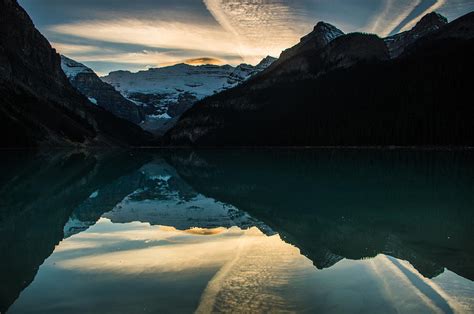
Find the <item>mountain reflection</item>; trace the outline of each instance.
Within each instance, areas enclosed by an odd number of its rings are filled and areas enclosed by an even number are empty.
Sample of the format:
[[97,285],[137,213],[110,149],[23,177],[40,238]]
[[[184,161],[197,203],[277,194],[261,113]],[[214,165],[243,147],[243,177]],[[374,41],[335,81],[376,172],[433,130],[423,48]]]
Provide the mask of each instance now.
[[383,253],[411,262],[425,277],[438,276],[446,267],[466,278],[474,280],[474,171],[474,157],[472,152],[460,151],[403,151],[359,150],[269,151],[263,152],[220,151],[207,151],[172,156],[171,162],[185,180],[203,194],[231,204],[264,222],[290,242],[297,246],[320,268],[330,267],[343,258],[359,259]]
[[[80,152],[30,156],[26,154],[11,153],[2,155],[0,222],[1,251],[0,272],[0,312],[31,312],[31,308],[50,313],[61,313],[66,310],[88,312],[136,312],[136,304],[143,305],[143,312],[238,311],[376,311],[392,312],[409,310],[455,312],[473,310],[474,276],[474,176],[473,153],[466,151],[293,150],[243,151],[188,151]],[[88,302],[77,301],[78,296]]]
[[[135,311],[134,306],[141,304],[140,311],[153,313],[160,312],[191,312],[195,310],[199,313],[224,312],[230,309],[237,312],[304,311],[313,312],[319,309],[326,311],[336,308],[337,312],[385,309],[389,312],[411,310],[421,312],[442,309],[446,314],[462,308],[462,298],[458,299],[445,291],[446,287],[442,280],[431,282],[424,278],[409,264],[384,255],[379,255],[373,259],[351,263],[344,260],[328,270],[318,271],[307,258],[301,255],[298,249],[282,241],[278,235],[266,236],[255,227],[245,230],[235,227],[229,229],[221,228],[207,235],[141,223],[114,224],[103,217],[91,228],[60,243],[51,257],[46,260],[34,281],[22,294],[10,310],[11,313],[29,313],[34,306],[36,311],[51,313],[62,313],[68,308],[76,309],[76,296],[89,301],[79,305],[80,309],[88,313],[103,313],[103,308],[112,313],[129,313]],[[451,273],[457,281],[457,286],[472,291],[473,284]],[[346,302],[355,296],[368,299],[367,304]],[[404,298],[397,309],[394,305],[396,298]],[[361,283],[364,287],[363,293],[356,291]]]
[[[0,273],[0,312],[4,312],[17,297],[20,291],[30,284],[43,260],[53,252],[54,248],[63,238],[63,228],[71,213],[98,188],[115,180],[125,173],[135,171],[144,161],[142,156],[134,158],[125,153],[105,153],[98,154],[79,152],[32,156],[26,152],[3,152],[0,156],[1,169],[0,188],[1,203],[0,208]],[[95,220],[104,212],[112,208],[102,207]]]

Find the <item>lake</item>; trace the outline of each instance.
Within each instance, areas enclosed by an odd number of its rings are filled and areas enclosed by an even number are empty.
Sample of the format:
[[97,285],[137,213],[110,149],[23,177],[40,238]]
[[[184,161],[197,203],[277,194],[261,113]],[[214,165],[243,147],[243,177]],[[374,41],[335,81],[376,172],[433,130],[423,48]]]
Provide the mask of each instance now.
[[52,151],[37,153],[22,151],[4,151],[0,155],[0,313],[200,313],[225,312],[242,313],[474,313],[474,151],[464,150],[293,149],[239,150],[184,150],[105,151]]

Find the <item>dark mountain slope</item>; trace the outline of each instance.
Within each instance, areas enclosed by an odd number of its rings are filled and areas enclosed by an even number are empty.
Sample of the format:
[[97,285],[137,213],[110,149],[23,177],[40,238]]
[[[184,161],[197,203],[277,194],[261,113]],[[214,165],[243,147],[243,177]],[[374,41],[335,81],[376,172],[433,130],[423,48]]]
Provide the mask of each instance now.
[[335,39],[345,34],[342,31],[330,24],[322,22],[319,22],[314,28],[312,32],[305,36],[301,38],[298,44],[282,52],[281,57],[271,65],[270,70],[274,69],[278,67],[283,63],[288,60],[293,59],[298,56],[301,55],[313,54],[323,48],[329,43]]
[[390,52],[392,58],[400,56],[404,51],[407,47],[415,42],[420,38],[429,34],[437,30],[447,24],[448,20],[443,16],[437,13],[433,12],[423,17],[412,30],[403,32],[386,38],[385,41]]
[[93,105],[70,85],[60,66],[60,57],[45,38],[37,31],[28,15],[18,4],[16,0],[0,0],[0,122],[1,128],[0,147],[30,147],[42,145],[68,146],[73,145],[139,145],[145,143],[148,139],[148,135],[139,128],[131,123],[115,117],[104,110]]
[[474,31],[474,11],[459,18],[443,27],[441,31],[432,33],[424,37],[425,40],[430,39],[449,38],[472,39]]
[[[318,146],[359,145],[474,145],[474,127],[471,123],[474,113],[470,99],[471,81],[464,79],[470,76],[474,68],[473,14],[469,14],[426,35],[414,43],[407,42],[402,55],[394,60],[390,58],[388,47],[383,40],[373,35],[351,34],[338,37],[317,52],[295,56],[268,70],[246,84],[229,91],[205,99],[185,114],[175,128],[167,134],[167,140],[173,144],[186,144],[210,146],[249,145],[314,145]],[[293,65],[303,61],[310,65],[299,68]]]
[[139,106],[128,100],[119,93],[114,87],[109,84],[104,82],[98,77],[96,73],[82,64],[75,61],[64,56],[61,56],[61,64],[62,68],[72,85],[80,92],[87,97],[94,103],[117,116],[128,121],[138,124],[143,121],[144,115],[141,111]]

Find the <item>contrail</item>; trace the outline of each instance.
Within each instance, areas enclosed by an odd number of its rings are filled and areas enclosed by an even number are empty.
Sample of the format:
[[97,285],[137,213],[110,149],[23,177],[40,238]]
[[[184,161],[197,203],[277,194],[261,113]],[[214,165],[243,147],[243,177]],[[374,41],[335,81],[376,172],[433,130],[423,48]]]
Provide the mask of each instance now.
[[227,14],[224,10],[222,4],[222,0],[203,0],[204,3],[207,9],[218,23],[220,24],[223,29],[227,31],[234,36],[237,44],[236,47],[236,53],[243,59],[245,59],[244,49],[243,41],[241,36],[237,30],[232,24],[233,24],[231,20],[230,21]]
[[204,313],[211,313],[214,307],[215,302],[218,294],[222,288],[223,282],[242,256],[242,252],[247,242],[244,234],[240,239],[238,246],[235,252],[235,256],[220,269],[208,284],[201,298],[200,303],[195,313],[199,314]]
[[380,14],[378,14],[371,24],[369,28],[369,32],[372,33],[377,33],[381,25],[380,25],[387,16],[391,9],[394,4],[395,0],[387,0],[385,4],[384,8]]
[[[397,10],[396,7],[397,1],[393,0],[388,0],[383,10],[377,17],[370,27],[370,32],[379,34],[379,35],[384,37],[390,34],[391,31],[397,27],[402,21],[408,17],[415,7],[416,8],[421,2],[421,0],[411,1],[404,7]],[[401,11],[394,19],[390,15],[395,11]],[[387,21],[390,21],[386,24],[382,24]]]
[[206,6],[206,7],[211,14],[222,27],[233,34],[238,37],[239,34],[228,19],[227,15],[222,8],[222,1],[220,0],[203,0],[203,1]]
[[297,43],[299,38],[309,29],[314,25],[309,25],[307,20],[302,18],[303,6],[294,3],[287,0],[203,0],[204,5],[220,26],[235,39],[235,50],[248,62],[253,58],[253,62],[260,61],[263,56],[270,55],[279,55],[281,51]]
[[437,2],[421,13],[415,18],[413,19],[402,28],[402,31],[410,29],[418,22],[420,18],[421,18],[425,15],[436,10],[437,10],[446,4],[447,1],[445,0],[438,0]]

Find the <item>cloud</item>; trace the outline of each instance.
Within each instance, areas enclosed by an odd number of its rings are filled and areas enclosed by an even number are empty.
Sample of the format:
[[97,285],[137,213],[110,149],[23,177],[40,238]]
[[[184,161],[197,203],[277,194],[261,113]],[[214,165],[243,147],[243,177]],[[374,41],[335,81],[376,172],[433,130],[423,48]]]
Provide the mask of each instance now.
[[67,55],[77,54],[82,53],[88,53],[92,52],[97,51],[98,47],[90,45],[70,44],[65,43],[51,42],[51,45],[58,51],[62,54]]
[[438,10],[443,7],[446,3],[448,1],[444,0],[436,0],[438,1],[434,1],[434,3],[426,9],[420,13],[410,21],[403,25],[401,29],[402,31],[410,29],[415,26],[416,23],[425,15],[431,12]]
[[60,52],[89,65],[102,73],[119,69],[140,70],[148,66],[162,66],[183,62],[193,64],[209,63],[214,64],[226,63],[236,65],[242,62],[256,64],[266,55],[278,56],[283,50],[296,44],[302,36],[310,32],[319,19],[329,22],[346,31],[367,31],[384,36],[410,28],[426,13],[437,9],[452,19],[474,8],[472,1],[462,0],[364,0],[357,1],[341,0],[139,0],[136,4],[123,0],[113,0],[114,6],[110,6],[109,1],[81,0],[70,1],[44,0],[40,4],[35,0],[20,0],[32,16],[35,23]]
[[219,65],[225,63],[221,60],[216,58],[206,57],[199,57],[201,58],[197,58],[187,59],[184,61],[184,63],[192,65],[197,65],[208,64]]
[[368,32],[379,34],[381,36],[386,36],[410,29],[426,14],[441,8],[446,4],[446,0],[397,0],[386,0],[379,13],[375,15],[371,22],[367,28]]
[[91,60],[103,62],[116,62],[132,64],[148,64],[152,66],[161,66],[164,64],[172,64],[179,63],[179,59],[174,56],[167,53],[160,52],[146,51],[138,52],[125,53],[119,52],[104,54],[103,53],[91,54],[76,57],[76,61],[87,61]]
[[116,43],[137,44],[151,47],[210,51],[233,52],[233,38],[226,32],[220,29],[205,25],[188,24],[184,22],[177,21],[168,23],[158,22],[151,20],[125,19],[119,20],[103,20],[82,21],[75,23],[63,24],[55,25],[50,28],[52,32],[64,35],[69,35],[94,40],[99,40],[105,42]]
[[[250,41],[240,40],[226,29],[212,24],[196,24],[179,21],[166,22],[151,20],[122,19],[118,20],[90,20],[54,25],[49,28],[49,32],[57,36],[73,36],[82,40],[97,41],[107,44],[118,44],[139,45],[148,47],[152,50],[168,50],[172,52],[130,52],[114,56],[116,62],[166,63],[198,58],[204,56],[225,62],[232,63],[236,61],[242,62],[257,63],[265,56],[269,54],[269,46],[277,47],[272,51],[278,54],[283,49],[290,45],[288,36],[280,36],[273,40],[262,41],[254,36]],[[81,45],[74,45],[57,42],[55,47],[66,53],[82,53],[88,50],[93,51],[93,47]],[[89,54],[89,59],[100,57],[96,61],[107,59],[105,54],[99,53],[97,54]],[[172,57],[174,52],[180,53],[181,57]],[[188,52],[187,56],[183,58],[184,52]],[[234,58],[237,54],[241,58]],[[245,33],[247,37],[250,33]],[[199,51],[200,55],[195,54]],[[138,58],[142,58],[141,62]]]
[[303,15],[303,7],[299,7],[297,2],[290,2],[282,0],[204,0],[204,3],[209,11],[220,25],[230,34],[234,36],[238,44],[235,48],[239,49],[240,54],[246,59],[254,63],[268,54],[277,56],[285,49],[297,43],[300,37],[311,30],[312,26]]
[[[184,51],[160,51],[144,50],[133,52],[125,52],[121,50],[108,48],[104,49],[93,46],[55,43],[54,43],[53,47],[60,53],[89,66],[94,69],[99,76],[107,75],[109,72],[121,69],[125,66],[127,70],[135,71],[146,70],[150,68],[169,66],[181,63],[193,65],[214,64],[214,65],[231,64],[238,64],[243,61],[239,55],[225,55],[223,59],[212,57],[203,57],[187,58],[187,56],[194,54],[200,55],[202,53],[198,51],[182,52]],[[98,62],[107,65],[98,67]]]
[[371,33],[375,33],[381,36],[386,36],[390,34],[406,17],[410,15],[414,8],[420,4],[421,0],[406,0],[402,1],[392,0],[386,0],[383,8],[380,13],[375,16],[372,22],[367,31]]
[[206,6],[209,11],[220,25],[225,29],[231,33],[236,36],[240,36],[239,35],[237,31],[232,24],[232,21],[230,21],[223,7],[222,2],[223,1],[217,0],[203,0]]

